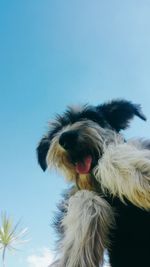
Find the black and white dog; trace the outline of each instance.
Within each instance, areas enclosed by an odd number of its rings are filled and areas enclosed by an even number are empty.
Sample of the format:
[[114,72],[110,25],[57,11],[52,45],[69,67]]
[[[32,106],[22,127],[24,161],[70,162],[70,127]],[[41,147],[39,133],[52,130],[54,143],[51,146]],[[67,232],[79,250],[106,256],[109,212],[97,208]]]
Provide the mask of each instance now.
[[61,116],[57,116],[55,120],[50,125],[49,131],[42,139],[37,149],[39,163],[44,171],[48,167],[53,166],[62,171],[65,175],[74,185],[65,196],[64,200],[60,206],[60,213],[55,223],[60,238],[58,244],[56,261],[50,266],[65,267],[94,267],[103,266],[104,251],[107,250],[111,267],[150,267],[150,141],[140,139],[136,140],[126,141],[119,132],[127,128],[131,119],[136,115],[145,121],[146,119],[141,110],[140,106],[124,100],[115,100],[111,102],[96,106],[84,106],[70,108]]

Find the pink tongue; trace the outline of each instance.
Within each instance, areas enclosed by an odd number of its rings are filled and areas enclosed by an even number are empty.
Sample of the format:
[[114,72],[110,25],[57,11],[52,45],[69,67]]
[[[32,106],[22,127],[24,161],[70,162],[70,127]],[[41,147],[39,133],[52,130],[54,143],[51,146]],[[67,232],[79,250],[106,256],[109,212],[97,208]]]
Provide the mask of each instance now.
[[89,172],[91,168],[92,161],[92,157],[90,156],[86,156],[88,157],[84,158],[83,162],[78,162],[76,165],[76,172],[80,174],[85,174],[89,173]]

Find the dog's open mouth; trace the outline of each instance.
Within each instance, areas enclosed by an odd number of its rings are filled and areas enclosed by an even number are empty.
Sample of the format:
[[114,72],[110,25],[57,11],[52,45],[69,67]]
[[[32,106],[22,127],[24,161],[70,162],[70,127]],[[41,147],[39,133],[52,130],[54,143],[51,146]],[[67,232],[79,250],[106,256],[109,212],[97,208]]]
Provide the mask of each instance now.
[[77,173],[81,174],[85,174],[89,173],[92,167],[92,157],[93,156],[89,155],[85,157],[84,157],[82,161],[80,161],[76,162],[75,167]]

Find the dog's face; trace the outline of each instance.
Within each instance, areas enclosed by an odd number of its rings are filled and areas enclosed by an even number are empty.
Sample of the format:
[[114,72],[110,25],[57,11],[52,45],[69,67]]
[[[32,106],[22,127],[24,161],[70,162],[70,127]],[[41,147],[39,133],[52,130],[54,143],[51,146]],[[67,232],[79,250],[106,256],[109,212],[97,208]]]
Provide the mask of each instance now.
[[104,147],[113,142],[117,142],[121,139],[120,130],[127,128],[129,122],[135,114],[145,121],[145,117],[142,113],[139,105],[135,105],[130,102],[122,100],[117,100],[95,107],[86,105],[78,108],[69,108],[62,116],[58,116],[54,122],[50,124],[50,128],[48,134],[44,137],[42,139],[37,149],[39,163],[43,170],[46,170],[47,166],[53,166],[63,171],[69,180],[73,180],[82,188],[90,189],[92,186],[91,179],[93,170],[102,156],[103,155]]

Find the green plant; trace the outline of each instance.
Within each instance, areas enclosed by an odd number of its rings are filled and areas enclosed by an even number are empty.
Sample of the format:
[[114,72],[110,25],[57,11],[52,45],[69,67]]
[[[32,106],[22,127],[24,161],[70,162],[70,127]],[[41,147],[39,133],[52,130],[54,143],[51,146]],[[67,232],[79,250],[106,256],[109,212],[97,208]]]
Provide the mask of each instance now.
[[0,248],[2,251],[2,261],[3,267],[5,267],[6,250],[16,250],[17,245],[23,243],[27,241],[28,240],[24,240],[24,238],[27,233],[27,228],[21,229],[20,228],[20,222],[14,225],[13,222],[12,218],[8,216],[7,215],[6,213],[2,213],[1,216],[0,235]]

